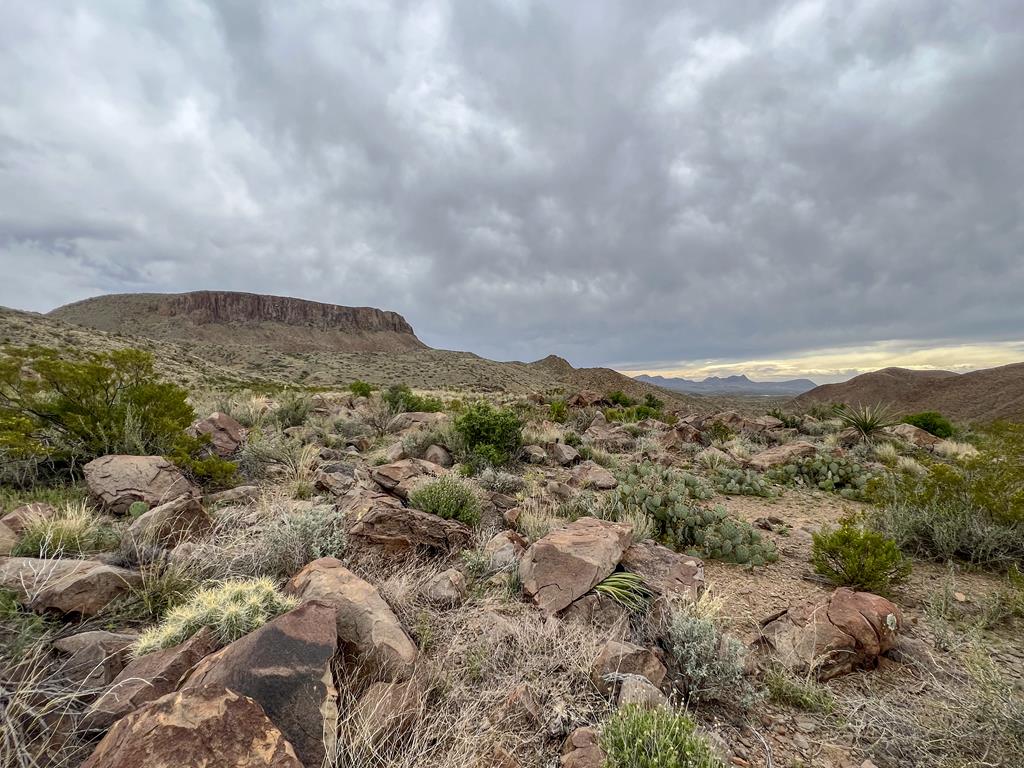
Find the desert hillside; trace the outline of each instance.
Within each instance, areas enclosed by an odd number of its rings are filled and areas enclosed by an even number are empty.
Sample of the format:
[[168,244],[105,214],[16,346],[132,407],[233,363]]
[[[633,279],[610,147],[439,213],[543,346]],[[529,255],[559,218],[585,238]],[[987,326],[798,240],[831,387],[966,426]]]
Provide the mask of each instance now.
[[822,385],[794,399],[792,404],[799,409],[815,403],[887,404],[899,415],[934,409],[956,420],[975,422],[1024,419],[1024,362],[962,374],[938,370],[919,371],[900,368],[889,368],[861,375],[842,383]]

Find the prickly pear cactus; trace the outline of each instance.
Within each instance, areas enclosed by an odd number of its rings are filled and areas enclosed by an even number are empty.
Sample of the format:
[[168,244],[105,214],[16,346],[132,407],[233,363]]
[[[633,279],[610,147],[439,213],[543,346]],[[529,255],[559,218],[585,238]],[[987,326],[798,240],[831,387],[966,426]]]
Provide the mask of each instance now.
[[748,469],[722,467],[716,473],[715,478],[716,488],[722,493],[730,495],[750,495],[767,497],[772,495],[771,487],[764,477],[755,471]]
[[769,476],[775,482],[803,485],[825,491],[835,492],[846,498],[857,499],[863,498],[866,486],[875,475],[863,464],[844,457],[833,457],[820,455],[804,458],[770,471]]

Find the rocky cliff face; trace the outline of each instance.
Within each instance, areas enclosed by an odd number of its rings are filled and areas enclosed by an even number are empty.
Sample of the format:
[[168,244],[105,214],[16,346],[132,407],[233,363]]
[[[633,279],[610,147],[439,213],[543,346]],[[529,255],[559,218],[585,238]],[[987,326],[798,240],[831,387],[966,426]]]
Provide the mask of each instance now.
[[409,323],[398,313],[366,307],[349,307],[278,296],[222,291],[198,291],[190,293],[171,295],[162,298],[157,309],[159,314],[169,317],[183,317],[197,324],[218,323],[235,323],[242,324],[266,322],[275,322],[291,325],[349,332],[389,332],[413,335],[414,331]]

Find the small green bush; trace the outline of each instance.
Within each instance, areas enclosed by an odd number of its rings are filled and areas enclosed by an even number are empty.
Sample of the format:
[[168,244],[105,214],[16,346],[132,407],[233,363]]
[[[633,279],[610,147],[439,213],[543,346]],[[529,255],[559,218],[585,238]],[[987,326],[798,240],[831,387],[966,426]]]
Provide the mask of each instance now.
[[767,670],[763,680],[769,696],[773,702],[804,711],[825,714],[830,714],[834,709],[837,701],[827,687],[818,682],[812,677],[804,678],[796,677],[790,672],[777,668]]
[[606,408],[603,412],[607,421],[628,424],[642,421],[649,418],[664,421],[665,417],[661,410],[644,404],[627,407],[613,408]]
[[757,700],[756,692],[745,671],[746,649],[740,641],[724,633],[712,618],[699,615],[692,606],[678,608],[673,614],[667,629],[668,649],[672,655],[688,702],[693,703],[712,700],[748,707]]
[[608,394],[606,398],[612,405],[627,408],[636,405],[636,401],[620,390],[616,390]]
[[651,409],[660,411],[664,406],[664,402],[652,393],[647,393],[644,397],[643,405]]
[[480,517],[480,503],[472,488],[452,475],[447,475],[422,486],[411,493],[408,500],[412,507],[444,518],[456,520],[470,526],[477,525]]
[[283,396],[273,414],[275,420],[282,429],[301,426],[306,422],[313,407],[312,399],[307,393],[295,391],[288,391]]
[[352,394],[359,397],[370,397],[372,393],[372,386],[368,383],[358,379],[349,384],[349,389]]
[[237,484],[239,465],[212,452],[209,448],[210,439],[208,435],[193,437],[183,433],[175,443],[172,451],[165,457],[174,464],[195,483],[207,490],[218,490],[232,487]]
[[298,601],[281,593],[271,579],[262,579],[229,581],[194,593],[188,601],[172,608],[158,625],[143,632],[133,647],[134,655],[139,656],[182,643],[204,627],[209,627],[220,643],[227,644],[258,628],[275,617],[295,607]]
[[716,443],[722,443],[727,442],[733,438],[735,434],[731,428],[719,421],[716,421],[704,428],[703,432],[709,442]]
[[453,429],[460,442],[459,449],[469,457],[477,457],[494,466],[498,466],[508,463],[516,454],[522,443],[522,420],[510,409],[498,409],[486,401],[481,400],[470,405],[454,419]]
[[928,411],[906,416],[902,419],[902,422],[916,426],[928,432],[937,437],[945,439],[951,438],[954,434],[955,430],[951,422],[936,411]]
[[557,423],[564,423],[568,420],[569,414],[568,406],[565,400],[556,400],[549,404],[549,411],[548,418]]
[[409,412],[439,412],[443,410],[443,402],[438,398],[416,395],[406,384],[397,384],[389,387],[382,395],[383,400],[394,413]]
[[833,584],[862,591],[887,594],[891,587],[905,580],[911,571],[911,565],[904,558],[895,541],[875,531],[860,527],[853,519],[845,519],[838,528],[825,527],[819,532],[812,533],[813,540],[811,562],[818,574],[823,576]]
[[661,707],[650,708],[637,704],[629,704],[617,710],[601,729],[600,745],[605,754],[606,768],[720,768],[725,765],[716,754],[706,737],[699,732],[695,724],[685,712]]

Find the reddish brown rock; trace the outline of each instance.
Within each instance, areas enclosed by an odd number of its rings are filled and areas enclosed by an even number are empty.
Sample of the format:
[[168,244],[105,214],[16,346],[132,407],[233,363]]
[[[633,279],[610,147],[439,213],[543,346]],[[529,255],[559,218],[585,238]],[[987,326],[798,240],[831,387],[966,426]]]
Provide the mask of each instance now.
[[404,630],[398,618],[372,585],[355,575],[334,558],[322,558],[309,564],[288,582],[284,591],[303,600],[319,600],[331,606],[339,643],[351,666],[362,666],[369,674],[386,678],[410,676],[417,657],[417,649]]
[[825,603],[803,605],[790,609],[781,615],[772,617],[763,625],[761,642],[774,652],[781,662],[800,674],[812,670],[819,679],[826,680],[859,668],[874,667],[879,656],[895,646],[903,622],[901,610],[890,601],[874,594],[838,588]]
[[223,458],[229,458],[235,454],[245,438],[246,434],[245,428],[230,415],[220,412],[215,412],[204,419],[198,420],[190,426],[189,433],[196,437],[204,435],[208,436],[210,440],[210,446],[215,454]]
[[58,611],[62,613],[84,616],[93,616],[113,600],[126,594],[132,589],[142,587],[142,578],[137,572],[104,564],[94,560],[58,559],[43,559],[20,557],[0,558],[0,587],[13,591],[21,602],[36,611]]
[[606,695],[610,695],[616,687],[620,675],[637,675],[645,678],[658,687],[664,679],[667,671],[665,667],[652,651],[632,643],[612,640],[605,643],[600,650],[592,665],[591,680],[597,689]]
[[67,656],[60,661],[60,674],[86,689],[98,688],[110,684],[121,671],[128,660],[131,645],[137,637],[133,634],[113,633],[101,630],[94,630],[80,633],[53,641],[52,648]]
[[213,521],[197,498],[188,494],[153,508],[139,516],[125,532],[122,542],[123,548],[129,552],[137,552],[148,547],[172,548],[185,541],[199,537],[208,531],[212,527]]
[[142,501],[153,507],[176,498],[184,494],[194,494],[196,490],[174,464],[159,456],[143,456],[109,455],[95,459],[84,466],[83,470],[90,493],[94,500],[108,510],[117,514],[126,514],[130,505],[137,501]]
[[520,574],[524,590],[537,606],[546,612],[553,613],[560,611],[588,592],[598,583],[613,572],[631,540],[632,528],[627,524],[584,517],[550,533],[530,546],[520,564]]
[[558,442],[548,445],[547,450],[548,458],[555,463],[562,466],[569,466],[579,461],[581,457],[576,448],[565,443]]
[[444,468],[450,468],[454,463],[451,455],[447,449],[440,445],[432,444],[426,450],[423,457],[425,461],[435,464]]
[[206,495],[203,498],[203,504],[212,507],[217,505],[238,504],[246,504],[255,500],[260,494],[260,490],[258,486],[252,485],[245,485]]
[[599,739],[598,732],[592,727],[581,727],[572,732],[564,744],[560,764],[561,768],[603,768],[605,763],[605,756],[599,745]]
[[803,458],[816,456],[818,449],[814,444],[804,441],[793,441],[764,450],[752,456],[747,462],[748,466],[759,471],[765,471],[773,467],[794,462]]
[[211,768],[304,768],[292,746],[254,700],[224,688],[212,687],[169,694],[120,719],[100,742],[81,768],[181,768],[185,766],[207,766]]
[[333,607],[320,602],[308,602],[276,618],[201,661],[181,690],[187,692],[209,686],[228,689],[253,699],[292,745],[304,765],[321,766],[327,755],[333,755],[336,747],[337,697],[331,666],[337,647]]
[[420,485],[443,475],[447,472],[444,467],[422,459],[411,458],[371,468],[371,477],[382,489],[404,499],[408,499],[410,492]]
[[606,405],[610,404],[602,394],[592,390],[581,390],[570,397],[567,401],[568,407],[581,408],[588,408],[595,407],[599,405]]
[[32,521],[49,519],[57,515],[57,511],[51,504],[35,502],[18,507],[0,519],[0,525],[6,526],[14,535],[19,536],[24,533],[26,526]]
[[466,577],[458,570],[452,567],[438,574],[426,584],[423,594],[430,602],[440,605],[452,606],[460,604],[465,600],[467,593]]
[[704,590],[705,583],[703,562],[700,558],[676,552],[651,540],[645,540],[631,545],[622,556],[621,563],[623,568],[640,576],[653,592],[671,602],[679,598],[690,601],[696,600]]
[[385,504],[376,503],[356,517],[347,532],[352,544],[375,547],[390,552],[399,552],[407,550],[424,550],[436,552],[454,552],[468,547],[472,537],[471,529],[456,520],[445,520],[435,515],[418,510]]
[[675,427],[665,432],[658,437],[659,442],[664,449],[671,450],[678,450],[681,446],[691,444],[698,444],[702,442],[701,432],[697,428],[690,424],[684,423],[678,423]]
[[618,482],[609,471],[592,461],[588,460],[580,463],[573,469],[570,478],[570,485],[585,490],[608,490],[617,487]]
[[528,543],[521,535],[513,531],[507,530],[496,534],[484,545],[484,553],[491,568],[500,569],[508,567],[517,563],[524,553]]
[[574,621],[597,628],[610,634],[622,631],[628,622],[629,616],[627,612],[621,605],[605,595],[589,592],[564,609],[559,615],[563,621]]
[[216,650],[217,643],[209,628],[203,628],[189,639],[178,645],[138,657],[127,663],[108,688],[91,706],[83,723],[85,730],[104,730],[121,718],[145,704],[176,690],[203,658]]
[[590,426],[584,433],[583,437],[590,444],[601,449],[617,453],[632,450],[635,445],[635,439],[620,425],[609,424],[603,414],[598,412],[595,416]]
[[914,425],[902,423],[888,427],[885,431],[918,447],[926,448],[930,448],[943,441],[942,439]]

